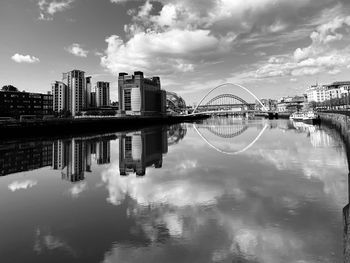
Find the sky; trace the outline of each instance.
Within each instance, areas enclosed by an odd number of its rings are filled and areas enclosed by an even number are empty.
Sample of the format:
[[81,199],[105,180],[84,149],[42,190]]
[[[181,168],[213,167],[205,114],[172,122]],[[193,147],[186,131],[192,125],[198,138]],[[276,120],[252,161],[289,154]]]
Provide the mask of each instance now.
[[176,92],[190,105],[198,101],[212,88],[224,83],[235,83],[243,85],[260,98],[277,98],[304,93],[307,87],[315,83],[326,84],[336,81],[350,80],[350,0],[159,0],[155,1],[133,0],[0,0],[0,86],[11,84],[22,90],[45,93],[51,90],[51,83],[61,79],[63,72],[78,69],[85,71],[87,76],[93,76],[93,82],[102,80],[111,82],[111,101],[117,100],[117,78],[119,72],[143,71],[146,77],[160,76],[163,89]]

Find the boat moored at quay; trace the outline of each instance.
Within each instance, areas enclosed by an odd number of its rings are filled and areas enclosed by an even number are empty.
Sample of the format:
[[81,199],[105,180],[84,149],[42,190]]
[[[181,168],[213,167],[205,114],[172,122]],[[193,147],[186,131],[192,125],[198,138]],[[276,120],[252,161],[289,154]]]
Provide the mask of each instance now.
[[309,111],[307,112],[294,112],[290,117],[291,120],[296,121],[301,121],[308,124],[319,124],[320,122],[320,116],[313,111]]

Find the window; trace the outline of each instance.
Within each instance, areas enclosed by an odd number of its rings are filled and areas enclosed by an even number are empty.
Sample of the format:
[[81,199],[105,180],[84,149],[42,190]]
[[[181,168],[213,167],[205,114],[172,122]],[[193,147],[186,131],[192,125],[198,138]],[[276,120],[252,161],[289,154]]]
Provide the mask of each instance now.
[[131,90],[129,89],[125,90],[124,91],[124,102],[125,110],[131,110]]

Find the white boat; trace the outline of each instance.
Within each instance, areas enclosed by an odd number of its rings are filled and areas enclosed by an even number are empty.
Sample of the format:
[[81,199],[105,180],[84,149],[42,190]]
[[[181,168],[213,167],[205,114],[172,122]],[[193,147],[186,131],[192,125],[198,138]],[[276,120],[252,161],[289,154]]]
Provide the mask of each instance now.
[[304,117],[305,117],[303,112],[295,112],[291,114],[289,118],[292,120],[297,121],[303,121]]
[[296,121],[301,121],[310,124],[319,124],[320,122],[320,118],[316,113],[312,111],[307,111],[309,112],[296,112],[292,114],[291,113],[290,119]]

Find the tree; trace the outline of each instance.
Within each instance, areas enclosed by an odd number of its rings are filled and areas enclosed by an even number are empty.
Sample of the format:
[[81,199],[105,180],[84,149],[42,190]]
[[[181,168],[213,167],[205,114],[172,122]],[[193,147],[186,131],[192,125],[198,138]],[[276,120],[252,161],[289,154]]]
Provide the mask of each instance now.
[[18,89],[12,85],[7,85],[3,86],[1,90],[3,91],[7,91],[18,92]]
[[317,103],[315,101],[311,101],[310,103],[309,101],[309,107],[314,110],[316,109]]

